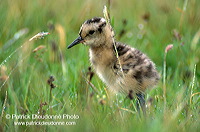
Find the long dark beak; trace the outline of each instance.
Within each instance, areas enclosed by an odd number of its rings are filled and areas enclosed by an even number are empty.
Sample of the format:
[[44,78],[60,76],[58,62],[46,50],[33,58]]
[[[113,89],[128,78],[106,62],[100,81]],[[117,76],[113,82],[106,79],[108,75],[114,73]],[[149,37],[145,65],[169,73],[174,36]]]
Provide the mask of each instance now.
[[83,42],[83,40],[80,36],[72,42],[67,48],[68,49],[78,44]]

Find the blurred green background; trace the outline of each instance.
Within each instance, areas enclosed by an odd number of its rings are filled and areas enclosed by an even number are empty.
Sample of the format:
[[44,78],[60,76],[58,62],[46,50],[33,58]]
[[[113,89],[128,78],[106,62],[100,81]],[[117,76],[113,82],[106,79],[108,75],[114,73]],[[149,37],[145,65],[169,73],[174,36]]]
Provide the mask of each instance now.
[[[0,0],[0,89],[0,110],[1,114],[0,131],[184,131],[200,131],[200,83],[200,65],[199,61],[200,53],[200,0],[140,0],[84,0],[86,1],[77,0]],[[147,102],[147,118],[141,118],[137,113],[135,109],[135,100],[130,101],[125,95],[118,94],[111,100],[107,94],[106,86],[101,81],[95,74],[91,81],[92,86],[86,83],[93,72],[88,70],[89,65],[88,47],[79,45],[69,50],[65,49],[78,35],[79,29],[82,23],[86,20],[95,16],[99,16],[103,17],[103,8],[105,4],[110,11],[111,22],[116,35],[116,40],[130,45],[140,50],[146,54],[154,61],[161,76],[159,84],[153,89],[146,92]],[[57,125],[53,126],[49,125],[34,125],[30,126],[20,125],[15,125],[14,122],[30,122],[30,119],[6,119],[6,114],[28,115],[35,114],[42,115],[75,114],[81,117],[76,120],[32,120],[35,121],[74,121],[77,125]],[[29,41],[33,36],[42,31],[51,33],[42,39]],[[173,44],[173,48],[167,53],[165,62],[165,49],[168,44]],[[164,62],[166,63],[166,79],[163,78]],[[166,99],[163,95],[163,87],[166,87]],[[165,79],[166,83],[162,83]]]

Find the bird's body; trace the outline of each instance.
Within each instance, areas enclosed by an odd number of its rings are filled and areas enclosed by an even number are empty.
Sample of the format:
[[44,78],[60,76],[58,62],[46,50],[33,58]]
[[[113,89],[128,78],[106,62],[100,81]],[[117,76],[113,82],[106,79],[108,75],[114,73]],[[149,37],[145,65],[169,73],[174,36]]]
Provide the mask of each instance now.
[[107,85],[110,90],[114,91],[118,91],[128,94],[132,93],[130,94],[137,95],[140,99],[140,95],[142,95],[143,101],[139,99],[140,103],[144,101],[143,94],[146,89],[154,86],[159,80],[159,76],[156,70],[155,65],[147,56],[140,51],[136,49],[124,44],[119,42],[115,42],[114,38],[114,34],[112,29],[110,25],[106,23],[105,19],[97,17],[84,22],[81,28],[79,33],[80,37],[75,40],[72,44],[67,47],[70,48],[78,43],[82,43],[86,45],[90,46],[89,52],[90,57],[90,61],[95,70],[95,71],[102,81]]
[[115,43],[119,58],[120,59],[117,59],[114,47],[106,48],[97,48],[95,49],[91,48],[90,51],[90,61],[92,64],[96,72],[103,82],[113,91],[118,91],[123,92],[128,94],[131,89],[135,94],[141,92],[143,93],[146,89],[154,86],[157,82],[159,78],[153,62],[144,54],[138,50],[118,42]]

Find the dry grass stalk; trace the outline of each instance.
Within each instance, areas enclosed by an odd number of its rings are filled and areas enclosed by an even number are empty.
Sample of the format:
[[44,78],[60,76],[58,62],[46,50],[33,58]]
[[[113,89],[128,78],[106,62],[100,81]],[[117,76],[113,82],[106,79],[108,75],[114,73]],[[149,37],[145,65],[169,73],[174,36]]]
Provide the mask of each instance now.
[[32,52],[34,52],[34,53],[42,49],[43,49],[47,47],[43,45],[39,45],[39,46],[35,48]]
[[49,32],[41,32],[37,34],[36,35],[29,39],[29,41],[31,41],[35,39],[41,39],[45,37],[43,36],[46,36],[50,34]]
[[[114,46],[114,48],[118,62],[119,62],[120,69],[122,73],[122,74],[124,78],[124,73],[123,72],[121,63],[119,57],[115,42],[114,37],[114,32],[112,29],[113,34],[112,38]],[[112,28],[112,27],[110,23],[110,15],[109,14],[106,6],[104,6],[103,13],[105,18],[107,22],[110,26],[111,30]]]

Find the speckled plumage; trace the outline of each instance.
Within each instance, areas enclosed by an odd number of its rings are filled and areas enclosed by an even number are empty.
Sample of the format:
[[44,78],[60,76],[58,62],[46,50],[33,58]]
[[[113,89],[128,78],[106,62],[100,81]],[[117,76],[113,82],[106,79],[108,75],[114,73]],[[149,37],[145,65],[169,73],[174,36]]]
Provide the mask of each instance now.
[[[140,51],[125,44],[119,42],[115,42],[114,38],[114,33],[111,26],[107,24],[105,19],[97,17],[88,20],[84,22],[81,28],[79,33],[80,37],[75,40],[72,44],[67,47],[70,48],[78,43],[82,43],[90,47],[89,51],[90,55],[90,61],[96,72],[103,82],[107,85],[110,90],[115,91],[119,91],[127,94],[128,95],[130,91],[135,95],[142,94],[148,88],[150,88],[156,85],[159,79],[159,76],[154,63],[144,54]],[[114,47],[114,42],[116,47],[117,53]],[[118,54],[119,59],[118,60],[116,54]]]

